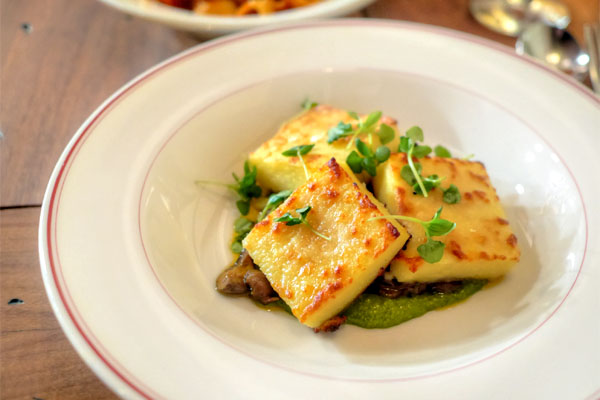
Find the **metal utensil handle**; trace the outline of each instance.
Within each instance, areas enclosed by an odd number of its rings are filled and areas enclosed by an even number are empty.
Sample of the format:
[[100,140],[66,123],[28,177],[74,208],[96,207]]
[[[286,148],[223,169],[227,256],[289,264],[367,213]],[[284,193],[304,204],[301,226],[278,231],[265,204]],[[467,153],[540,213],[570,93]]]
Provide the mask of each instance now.
[[588,24],[584,25],[584,38],[588,54],[590,58],[589,63],[589,74],[593,89],[595,93],[600,94],[600,24],[597,23],[593,24]]

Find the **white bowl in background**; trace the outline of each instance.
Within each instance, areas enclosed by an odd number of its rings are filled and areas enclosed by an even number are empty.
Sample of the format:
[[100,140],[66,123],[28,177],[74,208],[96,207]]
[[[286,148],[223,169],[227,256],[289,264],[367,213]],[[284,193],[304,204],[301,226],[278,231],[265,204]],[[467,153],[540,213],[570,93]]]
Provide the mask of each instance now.
[[104,3],[121,11],[131,15],[166,25],[176,29],[193,33],[200,37],[205,38],[215,37],[243,30],[278,24],[288,24],[303,21],[345,16],[361,9],[373,2],[375,0],[323,0],[316,4],[278,12],[268,15],[227,16],[205,15],[195,13],[191,11],[163,4],[157,1],[149,0],[100,0]]

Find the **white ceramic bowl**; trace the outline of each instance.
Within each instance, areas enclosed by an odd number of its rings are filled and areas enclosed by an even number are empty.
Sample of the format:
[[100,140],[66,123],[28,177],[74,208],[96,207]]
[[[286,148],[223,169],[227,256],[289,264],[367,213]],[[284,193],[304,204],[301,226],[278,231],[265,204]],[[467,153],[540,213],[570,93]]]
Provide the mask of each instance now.
[[[69,339],[88,364],[117,394],[133,398],[394,398],[429,399],[443,393],[454,398],[585,398],[598,389],[599,346],[597,317],[600,280],[600,193],[596,171],[600,170],[600,102],[587,88],[531,60],[515,56],[511,49],[456,32],[419,25],[368,20],[336,20],[241,34],[195,47],[149,70],[108,99],[83,125],[60,158],[49,184],[41,214],[40,251],[43,276],[52,306]],[[286,314],[265,312],[246,299],[220,296],[213,287],[216,276],[232,259],[228,246],[236,213],[232,195],[216,189],[198,190],[195,179],[229,180],[232,171],[239,171],[245,154],[273,134],[279,123],[297,112],[305,97],[364,113],[379,109],[397,118],[401,130],[417,124],[423,127],[428,144],[444,143],[458,154],[474,153],[486,166],[519,239],[523,254],[521,263],[500,284],[480,292],[464,303],[385,330],[366,330],[347,325],[333,335],[316,335]],[[232,57],[245,60],[242,74],[237,64],[226,61]]]
[[151,0],[100,0],[104,3],[126,13],[142,18],[167,25],[176,29],[191,32],[200,37],[208,38],[248,29],[277,24],[287,24],[302,21],[344,16],[364,8],[375,0],[323,0],[319,3],[312,5],[261,16],[257,15],[251,15],[240,17],[230,17],[206,15],[202,15],[186,10],[170,6]]

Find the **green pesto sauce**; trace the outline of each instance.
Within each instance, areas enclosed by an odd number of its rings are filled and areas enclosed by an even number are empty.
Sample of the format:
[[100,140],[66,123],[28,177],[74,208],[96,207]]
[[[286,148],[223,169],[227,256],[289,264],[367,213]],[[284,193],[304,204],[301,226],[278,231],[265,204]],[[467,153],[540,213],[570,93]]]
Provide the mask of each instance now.
[[[425,314],[430,311],[449,306],[464,300],[473,295],[487,284],[487,280],[465,280],[461,289],[448,293],[428,293],[410,297],[403,297],[392,299],[369,293],[362,294],[341,314],[347,316],[346,323],[368,329],[380,329],[392,327]],[[269,309],[280,308],[291,314],[290,308],[281,299],[264,307]]]
[[411,297],[404,297],[392,299],[372,294],[362,294],[342,313],[347,316],[346,323],[369,329],[388,328],[421,316],[430,311],[451,305],[466,299],[481,289],[488,282],[485,280],[469,280],[463,282],[463,287],[453,292],[447,293],[423,294]]

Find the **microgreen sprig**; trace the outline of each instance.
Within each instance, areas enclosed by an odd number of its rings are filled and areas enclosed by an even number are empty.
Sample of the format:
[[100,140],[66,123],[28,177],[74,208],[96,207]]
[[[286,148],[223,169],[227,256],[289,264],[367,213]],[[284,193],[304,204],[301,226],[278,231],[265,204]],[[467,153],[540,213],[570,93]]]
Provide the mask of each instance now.
[[[438,175],[434,174],[422,178],[423,185],[426,191],[428,192],[435,188],[440,186],[441,182],[446,178],[444,177],[440,178]],[[413,190],[415,194],[423,194],[420,187],[417,184],[413,184]]]
[[319,103],[309,100],[311,99],[306,98],[301,105],[301,107],[305,110],[309,110],[317,106],[318,106]]
[[434,147],[434,152],[436,156],[444,158],[451,158],[452,156],[449,150],[444,147],[440,145],[438,145]]
[[234,230],[236,234],[235,238],[231,245],[231,249],[233,252],[238,254],[242,252],[243,248],[242,241],[248,234],[252,229],[255,223],[242,216],[241,216],[235,220],[234,225]]
[[302,208],[296,209],[296,211],[300,217],[298,218],[294,217],[288,212],[280,217],[275,219],[276,222],[285,222],[289,226],[297,225],[302,224],[306,225],[310,230],[318,236],[330,242],[331,238],[315,230],[310,224],[307,220],[307,216],[310,210],[311,210],[311,206],[307,206]]
[[232,190],[238,194],[239,200],[235,203],[241,215],[247,215],[249,211],[251,198],[257,198],[261,196],[262,192],[261,188],[256,184],[257,168],[246,161],[244,164],[244,176],[240,179],[234,172],[232,175],[236,183],[232,184],[228,184],[221,182],[205,180],[198,180],[194,183],[198,185],[217,185],[225,187]]
[[[407,130],[405,136],[400,137],[400,141],[398,151],[407,153],[407,157],[408,165],[416,183],[420,189],[424,197],[428,197],[428,192],[424,186],[420,172],[418,172],[413,161],[413,153],[417,147],[416,142],[423,141],[424,137],[422,129],[416,125]],[[425,152],[421,151],[414,155],[416,157]],[[421,148],[426,146],[417,146]],[[430,153],[431,149],[432,148],[428,148]]]
[[[423,130],[418,126],[414,126],[407,131],[405,136],[400,137],[399,152],[407,153],[407,160],[408,164],[403,167],[401,171],[401,177],[412,186],[414,193],[428,197],[428,193],[433,189],[440,186],[445,177],[441,178],[434,174],[427,177],[422,177],[422,167],[420,163],[415,163],[413,158],[421,158],[429,155],[432,151],[431,147],[424,145],[418,145],[417,142],[424,140]],[[448,204],[455,204],[459,202],[461,198],[459,190],[455,185],[451,184],[448,188],[443,191],[443,201]],[[436,145],[433,151],[437,157],[451,157],[450,151],[441,145]]]
[[[443,177],[439,177],[435,174],[430,175],[427,177],[422,177],[422,165],[419,163],[414,163],[414,166],[417,172],[422,179],[423,185],[428,192],[437,187],[441,186],[441,183],[447,178]],[[450,184],[448,188],[444,189],[442,197],[443,201],[447,204],[456,204],[460,202],[461,198],[460,192],[456,185]],[[401,170],[400,175],[407,183],[411,185],[414,193],[417,194],[422,194],[421,189],[417,183],[412,170],[409,165],[405,165]]]
[[460,192],[458,188],[453,184],[451,184],[448,188],[443,191],[443,201],[448,204],[456,204],[460,202],[461,198]]
[[[356,112],[351,111],[347,113],[352,119],[356,121],[356,128],[353,127],[351,123],[345,123],[341,121],[335,126],[328,131],[328,143],[330,144],[344,137],[352,136],[352,139],[348,142],[347,149],[350,148],[355,140],[360,134],[367,133],[369,136],[370,145],[372,145],[372,134],[374,133],[375,127],[382,115],[381,111],[375,111],[369,114],[365,120],[361,120]],[[393,135],[393,129],[386,125],[383,135],[388,137],[391,129]]]
[[257,221],[260,221],[281,204],[292,194],[292,190],[286,190],[273,194],[271,194],[265,206],[262,211],[258,214]]
[[422,259],[429,263],[435,263],[440,261],[443,256],[445,245],[443,242],[431,239],[434,236],[443,236],[448,234],[456,228],[456,223],[440,218],[442,207],[440,207],[430,221],[424,221],[413,217],[398,215],[391,215],[375,217],[368,220],[388,219],[389,220],[393,219],[402,220],[418,223],[424,228],[427,239],[427,242],[417,247],[417,250]]
[[365,143],[358,138],[356,138],[355,143],[356,143],[356,147],[359,153],[353,150],[347,157],[346,161],[348,165],[354,173],[360,173],[364,170],[372,176],[376,176],[376,166],[388,160],[390,156],[390,149],[383,145],[379,147],[374,151]]
[[311,151],[315,144],[311,144],[309,145],[303,145],[295,146],[283,152],[282,155],[287,157],[291,157],[295,156],[299,157],[299,159],[304,169],[305,175],[307,180],[309,179],[309,175],[308,170],[302,156],[307,154]]

